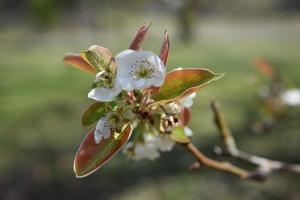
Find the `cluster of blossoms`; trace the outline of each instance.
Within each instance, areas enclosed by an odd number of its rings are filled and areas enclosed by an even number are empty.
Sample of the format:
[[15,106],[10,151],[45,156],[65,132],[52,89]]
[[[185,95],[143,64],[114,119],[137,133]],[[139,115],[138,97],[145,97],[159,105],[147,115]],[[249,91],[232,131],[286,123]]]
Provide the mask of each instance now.
[[260,58],[255,60],[255,66],[258,71],[268,80],[268,83],[263,85],[259,87],[258,92],[260,107],[261,105],[265,114],[260,122],[253,123],[252,127],[252,131],[257,134],[260,134],[268,131],[272,129],[276,123],[277,123],[288,116],[289,112],[292,109],[300,106],[300,88],[286,88],[282,78],[282,74],[264,58]]
[[265,85],[260,88],[259,89],[259,96],[267,102],[271,102],[271,107],[277,107],[277,109],[281,109],[281,107],[285,107],[285,106],[289,107],[300,106],[300,89],[298,88],[285,88],[282,79],[281,74],[266,60],[262,58],[254,60],[256,65],[255,65],[259,72],[265,76],[270,79],[270,81],[269,85]]
[[190,138],[194,134],[187,126],[191,116],[191,107],[198,88],[220,78],[223,74],[216,74],[206,69],[200,68],[188,68],[184,69],[180,68],[166,73],[166,66],[169,50],[169,39],[166,31],[159,56],[149,51],[144,51],[140,50],[140,46],[150,26],[141,27],[128,49],[122,51],[113,58],[109,50],[103,47],[95,45],[80,54],[67,54],[64,58],[65,62],[83,70],[95,74],[95,78],[87,97],[97,101],[87,109],[82,118],[82,124],[86,126],[96,123],[96,125],[85,138],[79,148],[74,161],[74,170],[77,177],[83,177],[89,175],[100,167],[114,155],[124,146],[123,152],[135,160],[147,158],[152,160],[159,157],[159,152],[170,151],[176,143],[188,143]]
[[300,106],[300,89],[294,88],[295,89],[291,89],[287,90],[281,94],[281,98],[284,103],[285,104],[289,106]]

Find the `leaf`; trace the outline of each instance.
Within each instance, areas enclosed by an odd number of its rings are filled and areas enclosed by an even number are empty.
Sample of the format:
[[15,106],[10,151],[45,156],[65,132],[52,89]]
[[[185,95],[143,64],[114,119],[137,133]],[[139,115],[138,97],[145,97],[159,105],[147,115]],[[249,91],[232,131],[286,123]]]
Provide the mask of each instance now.
[[255,67],[264,75],[272,78],[273,77],[274,77],[276,73],[275,73],[274,69],[269,63],[266,59],[262,58],[258,58],[254,60]]
[[87,126],[92,124],[96,122],[105,114],[106,110],[106,108],[105,103],[99,102],[95,102],[97,103],[92,104],[84,113],[82,117],[82,124],[83,126]]
[[190,140],[186,134],[185,135],[184,128],[179,126],[178,127],[174,127],[172,130],[171,135],[170,133],[170,138],[176,142],[181,143],[189,143],[190,141]]
[[91,174],[97,170],[113,157],[124,145],[128,140],[131,135],[132,131],[131,125],[127,125],[121,133],[111,133],[111,137],[107,139],[103,139],[99,144],[96,144],[94,140],[94,130],[96,129],[91,130],[81,144],[78,150],[74,160],[74,164],[73,168],[77,178],[82,178],[87,176]]
[[106,113],[110,106],[113,110],[115,108],[116,104],[115,102],[104,103],[102,102],[95,102],[85,111],[82,117],[82,124],[83,126],[87,126],[92,124],[96,122]]
[[64,56],[63,61],[67,64],[69,64],[81,70],[95,74],[96,72],[96,70],[87,62],[80,56],[80,54],[73,53],[69,53]]
[[165,31],[164,36],[164,38],[160,54],[159,56],[161,60],[162,60],[165,65],[166,65],[168,57],[169,51],[170,46],[169,37],[167,33],[167,31]]
[[181,109],[181,111],[179,119],[181,125],[183,126],[187,126],[189,122],[191,119],[191,109],[187,107],[185,107]]
[[81,55],[86,61],[92,65],[97,72],[110,69],[111,70],[113,71],[116,70],[116,65],[113,57],[111,53],[108,49],[97,45],[93,45],[87,50],[81,53]]
[[151,25],[151,22],[150,24],[146,26],[146,25],[143,26],[139,29],[137,34],[133,40],[130,46],[129,45],[129,49],[135,50],[139,50],[141,47],[141,43],[142,43],[147,32]]
[[153,93],[152,97],[156,102],[154,103],[168,102],[174,100],[179,99],[194,92],[198,89],[222,77],[225,74],[216,74],[207,69],[201,68],[189,68],[185,69],[179,69],[169,72],[166,76],[165,81],[158,91]]

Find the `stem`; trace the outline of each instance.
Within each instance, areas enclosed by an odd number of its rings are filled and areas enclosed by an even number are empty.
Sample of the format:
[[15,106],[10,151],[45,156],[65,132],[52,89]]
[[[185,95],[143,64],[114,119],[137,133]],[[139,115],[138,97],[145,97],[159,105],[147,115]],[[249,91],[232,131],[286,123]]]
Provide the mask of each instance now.
[[222,141],[221,154],[223,154],[240,160],[257,166],[257,170],[253,172],[250,176],[250,178],[256,178],[265,179],[268,175],[277,171],[290,171],[296,173],[300,173],[300,164],[295,164],[282,162],[269,159],[259,156],[255,155],[239,150],[237,146],[234,138],[230,130],[223,114],[221,111],[220,106],[215,100],[211,105],[214,114],[216,126],[218,127],[220,135]]
[[223,171],[239,177],[243,179],[244,179],[250,176],[249,172],[234,165],[228,162],[222,162],[211,159],[206,156],[195,146],[191,143],[186,143],[188,144],[184,144],[184,145],[191,154],[196,158],[199,163],[205,166],[213,168],[217,170]]

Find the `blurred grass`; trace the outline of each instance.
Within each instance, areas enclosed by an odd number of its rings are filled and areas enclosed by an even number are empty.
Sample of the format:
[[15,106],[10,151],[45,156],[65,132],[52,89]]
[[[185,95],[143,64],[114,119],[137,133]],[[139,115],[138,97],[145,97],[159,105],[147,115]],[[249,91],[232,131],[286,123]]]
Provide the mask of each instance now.
[[[95,30],[74,28],[56,29],[50,32],[39,32],[23,27],[1,30],[0,35],[0,77],[1,81],[0,90],[0,128],[0,178],[0,191],[6,199],[80,199],[87,197],[94,199],[229,199],[298,199],[300,195],[297,187],[300,183],[300,177],[287,174],[274,176],[267,183],[259,184],[248,182],[242,182],[238,179],[209,170],[200,171],[193,174],[186,171],[186,167],[193,161],[181,148],[176,148],[175,152],[166,154],[154,163],[147,161],[132,163],[119,155],[92,177],[77,181],[72,174],[72,160],[78,146],[87,131],[80,124],[81,113],[92,102],[86,98],[89,86],[94,77],[62,64],[62,58],[65,52],[78,52],[95,43],[108,47],[115,54],[128,46],[139,25],[146,19],[140,18],[141,23],[136,22],[105,30]],[[197,97],[193,110],[193,119],[191,126],[195,133],[194,141],[209,154],[218,140],[208,103],[215,98],[221,102],[224,110],[242,148],[258,154],[288,161],[299,162],[299,109],[294,117],[285,121],[269,134],[260,136],[255,136],[248,134],[247,124],[251,116],[258,116],[255,96],[260,77],[253,67],[252,59],[259,56],[267,57],[283,74],[287,81],[299,87],[300,59],[300,19],[267,19],[270,21],[229,21],[217,19],[205,20],[198,25],[196,41],[189,44],[180,43],[176,36],[176,25],[169,19],[153,17],[153,26],[144,44],[144,48],[158,52],[166,23],[171,39],[171,49],[168,69],[179,67],[207,67],[216,72],[225,72],[227,76],[202,90]]]

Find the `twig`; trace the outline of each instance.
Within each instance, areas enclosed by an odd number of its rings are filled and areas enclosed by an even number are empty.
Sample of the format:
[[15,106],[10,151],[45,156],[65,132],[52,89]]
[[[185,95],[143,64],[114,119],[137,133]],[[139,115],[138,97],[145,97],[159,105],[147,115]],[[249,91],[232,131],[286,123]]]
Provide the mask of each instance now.
[[209,158],[202,153],[198,148],[191,143],[186,143],[188,144],[183,144],[192,155],[196,158],[198,162],[194,163],[191,167],[192,170],[194,170],[198,168],[202,165],[216,169],[222,171],[226,172],[239,177],[243,179],[248,178],[250,174],[249,172],[234,165],[228,162],[222,162]]
[[290,171],[296,173],[300,173],[300,164],[293,164],[277,161],[254,155],[245,152],[238,149],[234,138],[230,130],[223,114],[220,109],[220,105],[214,100],[211,105],[212,109],[214,113],[215,123],[219,130],[222,142],[222,146],[218,148],[219,154],[226,155],[240,160],[257,166],[257,168],[248,178],[254,178],[265,179],[269,175],[277,171]]

